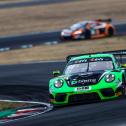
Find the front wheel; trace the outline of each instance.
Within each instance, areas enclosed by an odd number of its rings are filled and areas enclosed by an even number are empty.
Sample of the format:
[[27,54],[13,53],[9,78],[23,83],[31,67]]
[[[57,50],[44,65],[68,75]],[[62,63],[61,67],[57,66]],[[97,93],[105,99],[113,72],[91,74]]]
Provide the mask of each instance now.
[[65,36],[60,36],[59,40],[61,41],[59,42],[69,41],[67,40],[72,40],[72,36],[64,37]]
[[112,37],[114,35],[114,31],[112,27],[108,29],[108,37]]
[[87,39],[91,39],[91,31],[88,29],[86,29],[84,33],[84,38]]
[[124,77],[123,76],[122,83],[122,96],[125,97],[126,97],[126,82]]

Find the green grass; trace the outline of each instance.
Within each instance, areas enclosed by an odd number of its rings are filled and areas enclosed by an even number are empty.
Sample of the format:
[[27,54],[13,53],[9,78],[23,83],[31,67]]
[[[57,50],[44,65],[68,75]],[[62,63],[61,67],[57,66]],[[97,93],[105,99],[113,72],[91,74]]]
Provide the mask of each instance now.
[[22,107],[27,105],[31,105],[27,103],[18,103],[4,102],[0,102],[0,111],[11,109],[14,109],[18,107]]

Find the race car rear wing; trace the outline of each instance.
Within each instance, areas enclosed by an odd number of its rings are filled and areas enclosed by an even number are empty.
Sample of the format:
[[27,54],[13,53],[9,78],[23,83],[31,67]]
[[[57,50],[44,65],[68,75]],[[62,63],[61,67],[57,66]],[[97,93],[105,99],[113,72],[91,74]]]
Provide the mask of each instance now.
[[95,21],[104,22],[112,22],[112,19],[110,18],[106,19],[98,19]]
[[116,50],[118,51],[113,51],[101,52],[91,53],[83,54],[71,55],[67,56],[66,61],[67,59],[67,63],[68,62],[73,58],[86,55],[100,54],[113,54],[120,64],[126,64],[126,50]]

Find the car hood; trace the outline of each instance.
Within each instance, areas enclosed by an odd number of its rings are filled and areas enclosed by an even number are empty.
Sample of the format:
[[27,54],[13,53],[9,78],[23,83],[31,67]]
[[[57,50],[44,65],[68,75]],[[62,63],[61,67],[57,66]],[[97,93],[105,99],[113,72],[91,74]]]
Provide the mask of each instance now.
[[104,75],[109,73],[109,71],[99,71],[95,72],[89,72],[77,74],[66,76],[68,77],[65,76],[61,76],[65,78],[63,79],[66,79],[68,86],[83,86],[94,85],[98,83],[104,76]]
[[64,29],[63,28],[62,33],[68,34],[71,34],[73,31],[70,29]]

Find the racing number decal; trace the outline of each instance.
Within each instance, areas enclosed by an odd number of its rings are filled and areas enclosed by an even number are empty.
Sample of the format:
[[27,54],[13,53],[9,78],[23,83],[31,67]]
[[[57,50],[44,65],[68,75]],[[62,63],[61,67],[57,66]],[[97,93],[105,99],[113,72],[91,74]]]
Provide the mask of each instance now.
[[79,87],[75,88],[75,91],[87,91],[91,90],[91,87],[89,86],[82,86],[84,87]]

